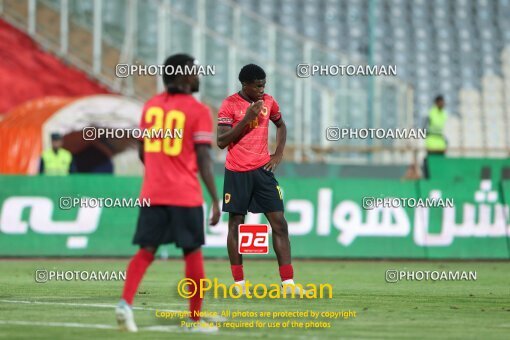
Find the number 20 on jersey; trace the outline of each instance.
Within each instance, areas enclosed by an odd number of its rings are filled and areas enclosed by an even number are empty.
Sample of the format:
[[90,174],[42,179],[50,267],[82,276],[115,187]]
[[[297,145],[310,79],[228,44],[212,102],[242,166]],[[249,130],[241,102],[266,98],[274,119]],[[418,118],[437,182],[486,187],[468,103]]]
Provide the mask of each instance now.
[[[157,132],[159,131],[164,136],[166,131],[174,131],[179,130],[183,131],[186,118],[185,114],[181,111],[173,110],[166,112],[160,107],[150,107],[145,114],[145,122],[148,126],[147,130]],[[182,151],[182,138],[153,138],[145,137],[144,146],[144,152],[162,152],[166,155],[171,156],[178,156]]]

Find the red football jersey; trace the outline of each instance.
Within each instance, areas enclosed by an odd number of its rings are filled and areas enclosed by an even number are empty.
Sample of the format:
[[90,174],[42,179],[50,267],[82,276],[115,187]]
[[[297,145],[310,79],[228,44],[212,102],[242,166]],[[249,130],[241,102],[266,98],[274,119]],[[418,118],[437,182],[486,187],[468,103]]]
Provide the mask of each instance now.
[[[256,119],[246,126],[239,140],[229,145],[227,154],[225,167],[232,171],[244,172],[256,169],[269,162],[270,158],[268,147],[268,130],[269,120],[275,122],[282,118],[278,104],[272,96],[264,94],[263,99],[264,103],[263,108]],[[226,98],[221,105],[218,116],[218,125],[228,125],[234,127],[243,119],[246,111],[251,103],[236,93]]]
[[[208,107],[198,101],[191,95],[163,93],[155,96],[146,102],[143,111],[140,127],[148,132],[153,129],[173,132],[172,138],[144,138],[144,162],[145,168],[142,188],[140,198],[149,198],[151,205],[168,205],[190,207],[201,206],[203,202],[202,192],[198,177],[198,169],[194,145],[199,143],[212,144],[212,119]],[[182,138],[178,138],[180,130]]]

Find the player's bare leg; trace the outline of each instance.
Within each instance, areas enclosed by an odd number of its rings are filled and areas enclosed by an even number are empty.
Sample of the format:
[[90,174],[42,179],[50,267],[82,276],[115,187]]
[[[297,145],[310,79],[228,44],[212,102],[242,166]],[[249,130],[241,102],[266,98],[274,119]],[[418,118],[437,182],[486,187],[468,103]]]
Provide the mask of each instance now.
[[235,283],[243,286],[242,293],[246,293],[245,289],[244,270],[243,272],[242,256],[239,252],[238,243],[238,233],[239,225],[243,223],[245,219],[245,215],[237,214],[233,213],[229,213],[229,225],[227,240],[227,246],[229,258],[230,259],[232,275],[234,279]]
[[115,312],[118,325],[121,330],[132,332],[137,332],[137,327],[134,318],[132,307],[133,300],[139,285],[147,269],[154,260],[154,254],[157,252],[158,246],[147,246],[141,248],[132,258],[127,268],[126,279],[121,300],[117,306]]
[[274,248],[279,266],[290,265],[291,263],[291,247],[289,238],[288,233],[288,225],[283,213],[284,212],[278,211],[280,212],[274,212],[266,213],[265,215],[269,222],[271,226],[272,232],[273,248]]
[[293,290],[297,294],[306,293],[294,285],[293,276],[294,276],[293,269],[291,262],[291,247],[288,232],[288,225],[283,213],[280,211],[278,212],[274,212],[266,213],[265,215],[271,226],[272,231],[273,247],[276,254],[282,283],[282,287],[287,293],[292,294]]

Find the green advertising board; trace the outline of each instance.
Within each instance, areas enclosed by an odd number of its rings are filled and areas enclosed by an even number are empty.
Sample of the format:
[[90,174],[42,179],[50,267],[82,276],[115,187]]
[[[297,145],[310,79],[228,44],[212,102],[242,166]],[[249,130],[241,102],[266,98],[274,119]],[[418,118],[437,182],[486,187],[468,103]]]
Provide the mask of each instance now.
[[447,157],[439,155],[429,155],[428,158],[429,174],[431,179],[453,180],[472,179],[481,179],[482,169],[486,169],[490,170],[490,178],[494,181],[498,181],[502,180],[502,173],[504,168],[510,168],[510,158],[503,158],[499,159],[495,158],[466,158],[468,157],[457,158]]
[[454,200],[455,206],[451,208],[439,209],[417,209],[422,211],[416,214],[418,218],[414,224],[414,228],[417,244],[426,246],[426,258],[509,258],[510,234],[508,212],[508,207],[505,202],[500,182],[495,183],[491,180],[477,181],[470,180],[444,181],[419,181],[419,195],[426,198],[432,191],[443,197],[448,197]]
[[[468,259],[472,258],[509,259],[510,232],[508,214],[509,182],[451,181],[418,181],[291,178],[279,178],[285,202],[285,212],[289,225],[293,256],[304,258],[449,258]],[[87,207],[64,209],[60,207],[61,199],[83,197],[137,200],[141,184],[141,177],[117,177],[106,175],[75,175],[64,177],[24,176],[0,176],[0,256],[130,256],[137,250],[131,243],[138,216],[138,207]],[[396,207],[382,206],[371,209],[363,208],[363,198],[416,198],[433,197],[452,198],[454,207]],[[205,257],[226,257],[227,214],[223,214],[220,222],[216,227],[205,226],[206,236]],[[160,256],[180,256],[180,251],[172,245],[160,248]],[[248,214],[245,223],[266,223],[265,218],[259,214]],[[221,191],[223,178],[217,178],[217,186]],[[275,256],[271,249],[270,254],[253,256]],[[210,206],[206,200],[205,208],[208,213]]]

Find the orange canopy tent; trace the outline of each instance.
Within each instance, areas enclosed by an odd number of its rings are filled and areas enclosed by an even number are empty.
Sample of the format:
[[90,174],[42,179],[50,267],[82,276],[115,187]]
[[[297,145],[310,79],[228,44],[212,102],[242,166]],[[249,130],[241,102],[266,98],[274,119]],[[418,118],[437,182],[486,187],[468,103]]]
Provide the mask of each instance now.
[[0,173],[11,174],[25,174],[37,171],[37,167],[42,150],[42,131],[41,127],[47,119],[60,109],[75,100],[75,98],[63,97],[46,97],[44,98],[32,100],[18,106],[8,113],[0,123]]
[[84,127],[127,128],[138,127],[143,104],[133,99],[111,94],[102,94],[89,96],[73,97],[46,97],[29,101],[8,112],[0,122],[0,173],[7,174],[37,174],[40,158],[44,148],[50,147],[49,135],[53,132],[58,132],[64,135],[64,147],[74,154],[92,146],[113,160],[116,174],[141,174],[142,170],[135,148],[136,143],[133,139],[95,140],[88,140],[83,138],[82,131]]

